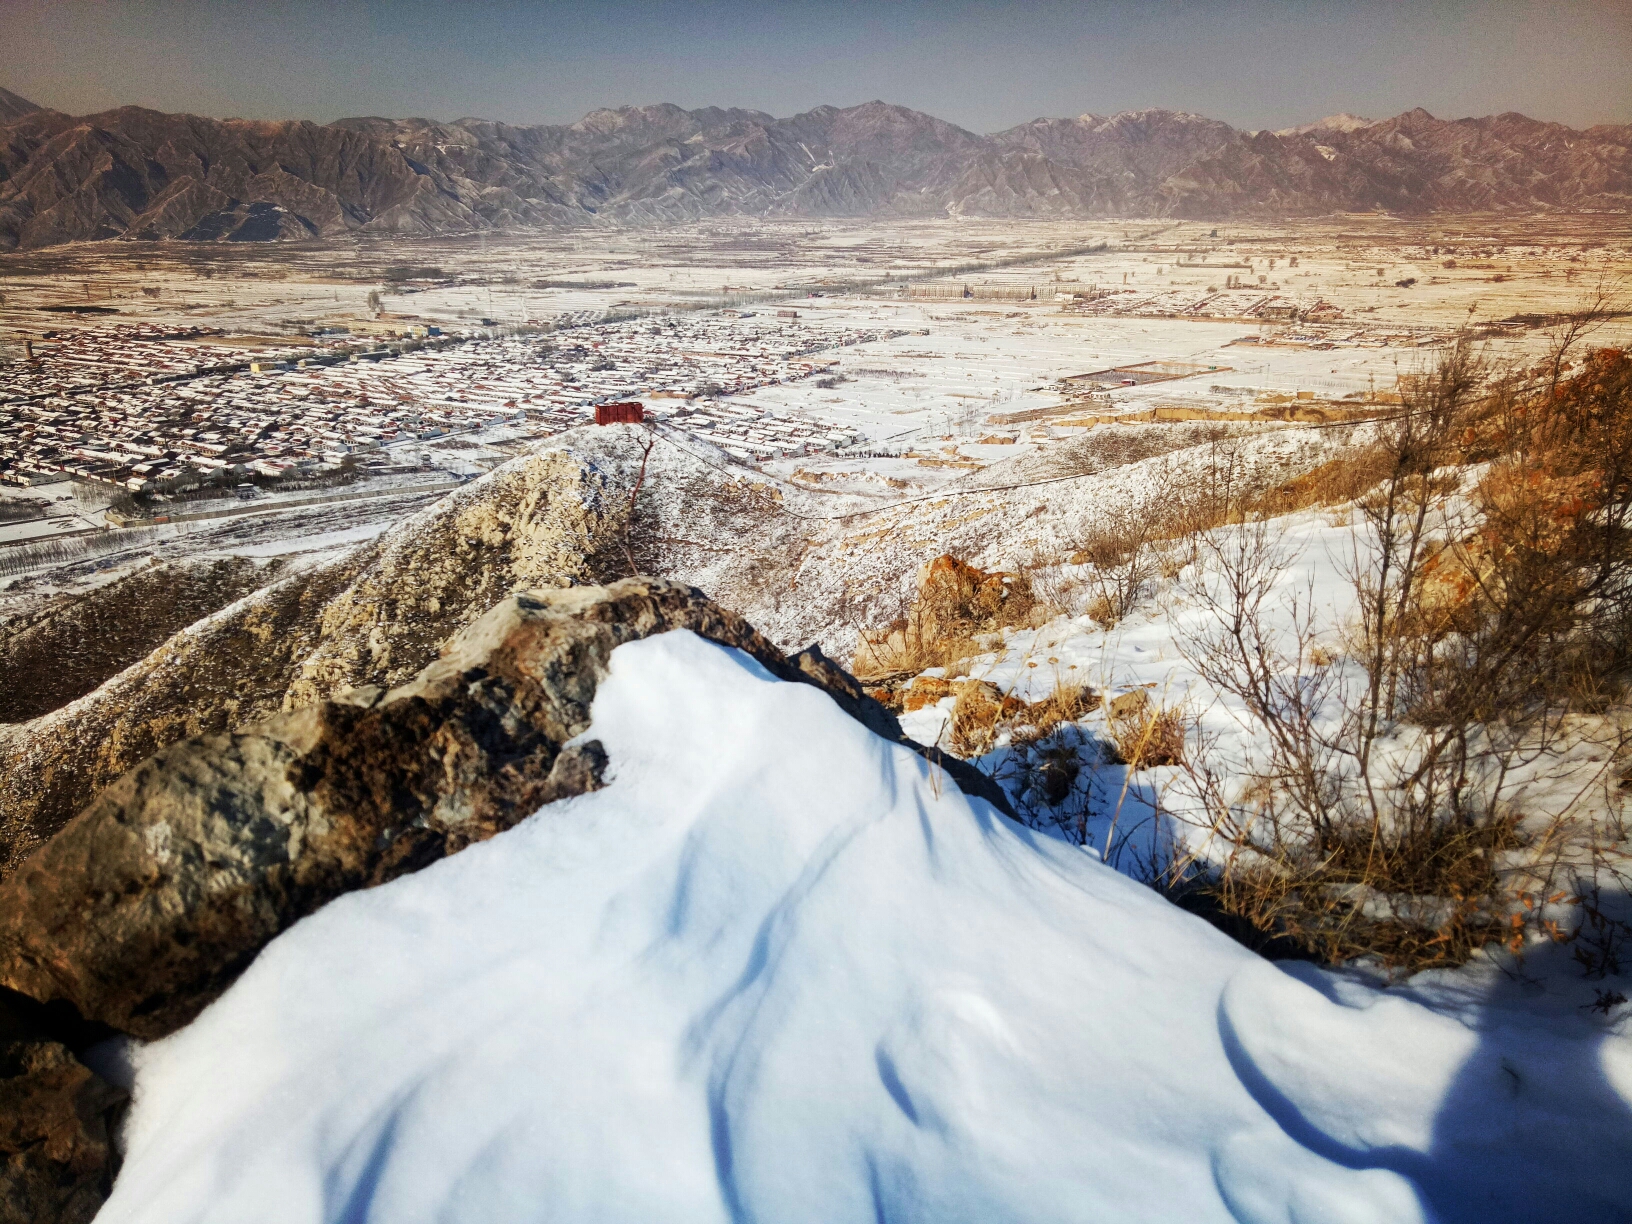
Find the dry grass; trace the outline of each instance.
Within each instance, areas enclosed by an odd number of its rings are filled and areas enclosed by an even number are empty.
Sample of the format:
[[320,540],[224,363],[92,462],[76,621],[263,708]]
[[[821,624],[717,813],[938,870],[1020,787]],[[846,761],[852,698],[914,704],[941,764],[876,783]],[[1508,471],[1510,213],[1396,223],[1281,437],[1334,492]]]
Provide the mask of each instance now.
[[0,723],[20,723],[39,717],[86,694],[112,676],[149,654],[176,632],[275,580],[284,566],[279,560],[261,565],[245,558],[199,560],[169,565],[154,564],[79,597],[55,602],[35,616],[0,627]]
[[[1588,971],[1613,971],[1625,932],[1588,899],[1555,843],[1568,823],[1556,812],[1546,835],[1526,840],[1514,807],[1519,777],[1549,761],[1567,769],[1566,752],[1583,722],[1624,702],[1632,667],[1632,364],[1622,353],[1593,353],[1569,381],[1547,371],[1492,371],[1460,345],[1408,394],[1404,411],[1382,425],[1376,446],[1254,498],[1239,498],[1241,529],[1199,537],[1211,579],[1194,591],[1215,613],[1212,626],[1181,641],[1188,660],[1212,686],[1242,702],[1263,746],[1245,788],[1206,744],[1180,761],[1203,819],[1191,844],[1205,844],[1206,859],[1173,864],[1166,883],[1201,901],[1224,928],[1333,963],[1366,956],[1402,972],[1458,963],[1494,942],[1520,953],[1530,939],[1573,940]],[[1260,513],[1279,513],[1349,500],[1368,528],[1351,564],[1356,612],[1344,640],[1345,668],[1316,640],[1311,597],[1294,595],[1289,628],[1281,626],[1289,557]],[[1601,719],[1604,756],[1615,761],[1628,744],[1623,719]],[[1573,930],[1559,915],[1574,906]]]
[[893,622],[880,630],[862,630],[851,670],[860,678],[871,681],[917,674],[936,667],[955,672],[969,660],[991,649],[979,640],[982,636],[1011,627],[1040,624],[1057,611],[1034,591],[1029,573],[985,572],[948,553],[930,562],[920,573],[916,597]]
[[1202,475],[1178,483],[1151,504],[1110,509],[1078,537],[1067,564],[1091,567],[1083,612],[1105,629],[1115,628],[1150,592],[1157,579],[1173,580],[1196,559],[1198,536],[1223,526],[1275,517],[1310,508],[1343,505],[1363,496],[1387,475],[1387,455],[1376,445],[1355,449],[1285,483],[1267,488],[1250,487],[1241,473],[1232,447],[1216,446]]
[[994,747],[1006,723],[1025,713],[1029,708],[1025,702],[1004,693],[990,682],[979,680],[966,680],[954,683],[953,690],[956,694],[948,730],[948,745],[954,754],[965,759],[984,755]]
[[1357,448],[1351,453],[1331,460],[1289,481],[1244,499],[1242,509],[1248,516],[1277,517],[1316,507],[1327,507],[1351,502],[1367,493],[1388,475],[1389,457],[1383,447]]
[[1086,615],[1097,624],[1106,629],[1114,628],[1120,619],[1115,603],[1108,597],[1102,594],[1091,599],[1085,610]]
[[[1275,943],[1286,950],[1334,964],[1365,957],[1390,970],[1416,971],[1465,963],[1478,949],[1495,942],[1521,951],[1528,933],[1527,915],[1538,903],[1534,894],[1514,894],[1497,870],[1498,854],[1524,845],[1513,818],[1467,828],[1444,826],[1390,832],[1356,823],[1320,855],[1305,847],[1291,845],[1244,857],[1200,889],[1219,910],[1253,931],[1260,945]],[[1543,900],[1559,902],[1566,896],[1560,891]]]
[[1189,721],[1181,709],[1163,706],[1153,706],[1146,701],[1136,708],[1112,711],[1108,720],[1108,729],[1119,760],[1132,769],[1178,765],[1184,761]]
[[947,748],[962,759],[978,757],[990,752],[1006,734],[1011,745],[1028,749],[1054,736],[1062,728],[1076,723],[1101,706],[1101,697],[1086,686],[1062,684],[1043,700],[1027,703],[982,679],[920,676],[898,690],[900,709],[908,713],[950,697],[954,698],[947,731]]
[[1103,698],[1087,686],[1062,682],[1048,697],[1024,706],[1024,726],[1016,732],[1016,737],[1036,741],[1052,735],[1061,725],[1076,723],[1101,706]]

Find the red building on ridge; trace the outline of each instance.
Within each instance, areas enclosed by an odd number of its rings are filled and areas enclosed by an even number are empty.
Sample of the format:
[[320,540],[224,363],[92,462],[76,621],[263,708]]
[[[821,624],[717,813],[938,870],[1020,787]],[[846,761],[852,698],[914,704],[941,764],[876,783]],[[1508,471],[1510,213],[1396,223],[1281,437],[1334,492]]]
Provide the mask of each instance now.
[[644,406],[639,402],[613,402],[595,405],[595,421],[597,425],[605,425],[617,423],[644,423]]

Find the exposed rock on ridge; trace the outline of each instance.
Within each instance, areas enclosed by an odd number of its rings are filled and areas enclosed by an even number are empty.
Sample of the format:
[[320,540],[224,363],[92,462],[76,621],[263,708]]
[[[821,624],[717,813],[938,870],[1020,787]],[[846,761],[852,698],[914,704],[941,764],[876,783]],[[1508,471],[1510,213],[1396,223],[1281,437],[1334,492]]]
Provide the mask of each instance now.
[[115,1162],[111,1138],[115,1115],[123,1106],[127,1096],[76,1059],[44,1008],[0,989],[0,1224],[89,1224],[111,1185]]
[[517,588],[594,583],[628,571],[615,554],[627,514],[627,500],[606,494],[606,479],[593,465],[550,450],[512,461],[347,555],[274,584],[183,631],[97,691],[30,724],[0,732],[0,875],[9,870],[116,778],[153,752],[186,736],[222,732],[277,712],[308,706],[341,687],[402,684],[435,657],[442,642]]
[[[0,983],[41,1001],[66,1000],[89,1019],[147,1038],[160,1037],[192,1019],[276,934],[337,895],[399,876],[503,830],[553,800],[599,787],[606,758],[597,743],[573,743],[590,728],[590,706],[613,649],[625,642],[681,628],[746,652],[783,679],[816,685],[867,726],[900,743],[900,727],[856,682],[814,650],[789,661],[747,622],[683,584],[630,578],[614,585],[511,595],[460,635],[440,659],[392,691],[357,690],[233,733],[191,737],[156,754],[108,788],[0,887]],[[970,768],[948,762],[959,785],[1001,801],[995,787]]]

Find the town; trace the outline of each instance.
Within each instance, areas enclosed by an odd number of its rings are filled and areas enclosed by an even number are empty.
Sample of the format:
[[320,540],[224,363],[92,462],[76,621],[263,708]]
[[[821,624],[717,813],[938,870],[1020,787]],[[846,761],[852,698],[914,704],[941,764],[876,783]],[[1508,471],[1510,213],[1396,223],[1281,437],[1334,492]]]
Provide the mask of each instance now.
[[271,487],[341,468],[391,468],[384,449],[507,423],[536,438],[587,422],[596,404],[644,398],[647,415],[702,433],[741,460],[833,451],[857,439],[854,430],[805,415],[783,419],[747,406],[719,404],[704,412],[696,403],[817,376],[837,365],[833,350],[903,333],[801,323],[791,310],[769,317],[730,311],[605,322],[561,330],[486,327],[443,334],[439,327],[415,327],[400,335],[357,337],[338,327],[287,338],[277,345],[237,343],[218,329],[121,324],[50,334],[5,370],[0,386],[0,480],[27,488],[77,478],[158,497],[225,480]]

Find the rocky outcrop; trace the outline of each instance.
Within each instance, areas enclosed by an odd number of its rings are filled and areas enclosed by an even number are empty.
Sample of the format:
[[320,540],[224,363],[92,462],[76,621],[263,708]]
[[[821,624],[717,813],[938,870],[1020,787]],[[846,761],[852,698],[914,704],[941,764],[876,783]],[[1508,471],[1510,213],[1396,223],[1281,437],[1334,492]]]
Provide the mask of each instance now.
[[626,569],[619,545],[628,511],[625,499],[608,494],[608,481],[596,467],[560,450],[550,450],[507,465],[477,490],[451,499],[412,528],[388,536],[377,558],[324,609],[315,650],[303,660],[284,697],[284,708],[297,708],[339,688],[367,684],[394,685],[407,680],[435,656],[450,632],[469,623],[511,590],[593,584]]
[[594,583],[627,571],[620,549],[628,499],[607,494],[605,477],[592,465],[555,450],[516,459],[339,559],[290,576],[176,634],[151,654],[86,697],[0,739],[0,876],[11,869],[115,779],[147,756],[187,736],[230,731],[273,713],[311,706],[342,687],[401,685],[432,660],[447,639],[516,589]]
[[[605,758],[597,744],[576,742],[590,726],[590,706],[613,649],[625,642],[681,628],[744,651],[783,679],[816,685],[867,726],[899,743],[900,727],[851,678],[813,649],[789,660],[745,621],[684,584],[630,578],[610,586],[537,591],[508,597],[454,640],[442,657],[398,688],[360,688],[231,733],[195,736],[170,746],[119,778],[0,887],[0,983],[40,1001],[62,1000],[91,1020],[149,1039],[172,1032],[218,995],[273,936],[337,895],[390,880],[507,828],[551,801],[599,787]],[[1005,807],[996,787],[974,771],[949,762],[955,781]]]
[[961,655],[978,653],[968,648],[975,635],[1046,620],[1047,610],[1036,600],[1024,575],[983,571],[949,554],[940,555],[923,566],[918,574],[916,599],[905,615],[882,629],[861,631],[853,665],[856,674],[874,682],[911,676],[931,666],[944,666]]
[[89,1224],[106,1196],[117,1165],[111,1138],[114,1120],[126,1101],[126,1093],[102,1079],[76,1058],[44,1007],[0,990],[0,1224]]

